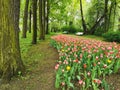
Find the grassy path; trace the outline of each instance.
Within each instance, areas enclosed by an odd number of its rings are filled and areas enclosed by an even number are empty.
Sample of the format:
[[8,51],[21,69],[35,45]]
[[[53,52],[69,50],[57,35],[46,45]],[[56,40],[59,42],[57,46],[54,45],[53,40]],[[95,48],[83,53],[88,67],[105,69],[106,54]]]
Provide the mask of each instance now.
[[30,47],[27,53],[23,57],[24,60],[23,60],[26,66],[26,76],[20,76],[18,80],[18,78],[13,78],[13,80],[9,83],[11,84],[3,85],[0,89],[1,90],[55,90],[54,85],[55,79],[55,75],[54,68],[56,61],[58,58],[58,54],[56,50],[52,47],[49,45],[49,41],[50,39],[45,40],[47,41],[41,41],[36,45],[30,46]]

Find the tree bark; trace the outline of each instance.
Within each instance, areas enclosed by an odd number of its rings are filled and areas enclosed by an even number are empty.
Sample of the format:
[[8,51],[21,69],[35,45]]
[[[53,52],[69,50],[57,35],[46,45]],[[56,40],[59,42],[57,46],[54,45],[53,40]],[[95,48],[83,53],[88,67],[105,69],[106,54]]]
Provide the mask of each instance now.
[[28,14],[28,12],[29,0],[26,0],[25,5],[24,13],[23,22],[23,27],[22,38],[26,38],[27,28],[28,24],[27,26]]
[[[17,73],[20,72],[24,71],[24,66],[22,61],[21,58],[19,45],[17,44],[20,44],[15,42],[19,42],[16,40],[19,40],[18,32],[19,16],[19,2],[21,1],[17,0],[9,0],[6,2],[5,0],[1,0],[0,3],[0,23],[1,21],[0,26],[0,50],[1,54],[0,59],[0,78],[2,78],[2,83],[5,83],[9,81],[13,75],[19,74]],[[18,12],[17,10],[16,8],[18,8]]]
[[115,23],[116,14],[117,2],[118,1],[114,0],[114,10],[113,8],[114,12],[113,11],[114,15],[113,20],[113,25],[112,29],[114,29]]
[[30,5],[29,14],[29,33],[31,33],[31,20],[32,12],[31,7]]
[[87,32],[87,28],[84,18],[82,6],[82,0],[80,0],[80,8],[82,21],[82,25],[84,32],[85,35]]
[[100,22],[101,21],[103,20],[105,15],[101,16],[99,20],[91,27],[89,34],[93,34],[92,35],[95,33],[95,29],[96,29]]
[[43,0],[42,5],[43,6],[42,9],[43,14],[42,12],[43,16],[42,14],[42,19],[43,31],[43,40],[45,40],[45,30],[46,32],[45,27],[45,8],[46,10],[45,5],[45,0]]
[[118,29],[120,32],[120,17],[118,20],[119,25],[118,23]]
[[104,12],[105,16],[104,19],[104,32],[107,32],[108,30],[108,0],[105,0],[105,5]]
[[33,0],[33,33],[32,44],[36,44],[37,42],[37,0]]
[[39,39],[41,40],[45,40],[45,0],[39,0],[39,21],[40,31],[40,35]]
[[49,21],[49,11],[50,5],[49,4],[49,0],[46,0],[46,5],[47,3],[46,8],[47,8],[46,17],[46,34],[49,34],[49,23],[48,25]]
[[43,39],[43,31],[42,18],[42,2],[44,1],[40,0],[39,1],[39,23],[40,33],[39,40]]

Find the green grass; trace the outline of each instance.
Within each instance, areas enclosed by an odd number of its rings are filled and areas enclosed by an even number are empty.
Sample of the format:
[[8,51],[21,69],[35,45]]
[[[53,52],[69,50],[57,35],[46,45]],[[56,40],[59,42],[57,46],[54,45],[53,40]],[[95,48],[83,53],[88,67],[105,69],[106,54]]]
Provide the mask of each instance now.
[[32,45],[31,43],[32,39],[32,35],[29,33],[27,34],[27,38],[22,38],[21,32],[22,33],[21,31],[20,34],[20,45],[21,55],[23,56],[27,53],[29,49]]
[[[31,48],[32,44],[32,33],[27,33],[27,38],[22,38],[22,32],[20,32],[20,38],[19,36],[20,40],[20,48],[22,57],[24,58],[24,55],[25,57],[27,53],[30,48]],[[47,41],[51,39],[49,38],[54,35],[55,35],[55,33],[51,33],[51,34],[46,35],[46,39]],[[44,42],[44,40],[38,40],[37,38],[37,43]]]
[[[25,65],[27,69],[32,69],[30,70],[34,69],[34,67],[30,67],[31,63],[33,65],[37,63],[39,59],[40,60],[44,59],[44,57],[45,53],[43,52],[39,53],[39,51],[37,49],[43,48],[44,46],[45,45],[49,43],[51,39],[49,38],[52,36],[58,34],[56,33],[52,33],[45,36],[45,40],[39,40],[37,37],[37,44],[32,45],[31,41],[32,43],[32,33],[27,33],[27,38],[22,38],[22,32],[20,32],[20,46],[21,54],[23,62]],[[43,44],[43,46],[40,46],[41,45]],[[36,52],[33,51],[37,50],[36,51]],[[32,50],[33,49],[35,50]],[[28,67],[30,68],[27,68]]]
[[104,40],[102,41],[106,40],[102,37],[93,35],[82,35],[84,36],[80,36],[82,37],[94,39],[99,40]]

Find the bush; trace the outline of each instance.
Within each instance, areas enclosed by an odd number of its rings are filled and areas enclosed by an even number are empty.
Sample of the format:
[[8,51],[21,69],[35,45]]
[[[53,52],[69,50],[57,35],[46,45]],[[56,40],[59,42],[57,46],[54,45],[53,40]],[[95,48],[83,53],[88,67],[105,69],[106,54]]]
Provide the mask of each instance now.
[[104,31],[102,30],[105,30],[101,27],[97,28],[97,29],[94,34],[94,35],[98,36],[102,36],[102,35]]
[[115,31],[117,32],[112,31],[110,32],[104,33],[102,36],[107,40],[113,42],[120,42],[120,31]]
[[64,26],[61,28],[62,32],[67,31],[70,33],[75,33],[79,31],[81,31],[81,29],[77,28],[73,25],[69,26]]
[[67,31],[69,31],[69,26],[64,26],[61,28],[62,32]]

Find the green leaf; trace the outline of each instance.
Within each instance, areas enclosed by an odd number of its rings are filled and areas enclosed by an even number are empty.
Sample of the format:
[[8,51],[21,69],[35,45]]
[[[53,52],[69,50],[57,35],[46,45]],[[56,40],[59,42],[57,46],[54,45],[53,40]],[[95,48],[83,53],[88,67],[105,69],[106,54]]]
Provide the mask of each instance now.
[[76,76],[79,81],[80,79],[82,78],[78,75]]
[[58,74],[56,76],[55,87],[55,88],[59,88],[60,86],[60,78]]

